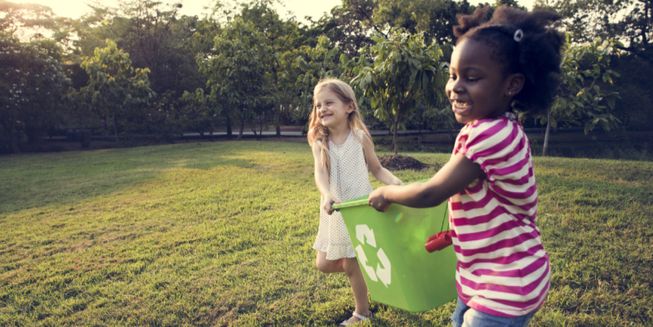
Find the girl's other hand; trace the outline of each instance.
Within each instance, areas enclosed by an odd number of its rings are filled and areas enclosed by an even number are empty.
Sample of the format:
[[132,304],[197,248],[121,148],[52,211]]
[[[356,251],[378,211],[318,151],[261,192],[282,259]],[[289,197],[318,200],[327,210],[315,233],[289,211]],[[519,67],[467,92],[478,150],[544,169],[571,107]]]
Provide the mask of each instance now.
[[378,188],[369,194],[368,199],[368,204],[373,207],[378,211],[384,212],[390,205],[392,203],[385,198],[384,192],[387,187],[383,186]]
[[323,206],[324,210],[330,215],[332,214],[334,210],[333,208],[333,204],[338,203],[340,203],[340,200],[336,197],[330,194],[326,196],[325,199]]

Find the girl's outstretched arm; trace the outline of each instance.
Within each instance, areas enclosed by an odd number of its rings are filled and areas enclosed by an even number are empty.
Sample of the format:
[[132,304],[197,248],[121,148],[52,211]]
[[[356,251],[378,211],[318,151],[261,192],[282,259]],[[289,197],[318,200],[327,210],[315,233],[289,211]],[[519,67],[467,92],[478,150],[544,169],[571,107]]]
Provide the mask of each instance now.
[[483,172],[478,164],[474,163],[462,154],[458,154],[451,157],[449,161],[429,180],[423,183],[417,183],[401,186],[383,186],[373,191],[368,198],[369,204],[379,211],[385,211],[391,203],[397,203],[412,207],[430,207],[438,205],[456,193],[461,191],[474,180],[483,176]]
[[374,145],[371,139],[368,135],[361,131],[362,136],[361,138],[366,162],[368,166],[369,171],[374,175],[376,179],[387,185],[398,185],[402,184],[401,180],[384,167],[380,163],[374,149]]
[[314,160],[314,176],[316,185],[320,193],[325,201],[323,205],[325,210],[330,215],[333,211],[332,204],[341,201],[338,198],[330,192],[329,177],[329,173],[326,167],[322,162],[321,151],[320,145],[317,143],[320,141],[315,141],[311,147]]

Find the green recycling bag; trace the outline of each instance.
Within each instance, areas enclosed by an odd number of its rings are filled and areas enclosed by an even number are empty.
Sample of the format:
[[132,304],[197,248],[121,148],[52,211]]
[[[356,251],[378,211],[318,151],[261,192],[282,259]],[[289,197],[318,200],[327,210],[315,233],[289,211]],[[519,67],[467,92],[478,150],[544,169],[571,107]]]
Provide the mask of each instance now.
[[453,300],[456,296],[455,281],[455,271],[456,259],[452,246],[429,254],[425,248],[425,241],[431,235],[448,228],[447,203],[431,208],[412,208],[392,203],[386,212],[379,212],[369,206],[366,197],[334,205],[334,208],[342,213],[348,231],[362,272],[373,300],[412,312],[426,311]]

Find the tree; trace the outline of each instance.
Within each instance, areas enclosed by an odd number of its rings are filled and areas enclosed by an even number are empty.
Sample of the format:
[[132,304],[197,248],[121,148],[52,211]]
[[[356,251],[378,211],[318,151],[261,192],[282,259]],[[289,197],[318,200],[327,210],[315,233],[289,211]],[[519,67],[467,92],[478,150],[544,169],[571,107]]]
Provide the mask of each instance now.
[[107,40],[105,48],[96,48],[92,57],[83,57],[82,66],[89,76],[88,84],[80,89],[80,96],[92,110],[96,114],[103,119],[107,128],[111,123],[111,129],[117,141],[120,134],[125,131],[129,121],[142,121],[147,114],[147,103],[154,94],[150,88],[148,76],[149,68],[134,68],[128,53],[118,47],[114,41]]
[[629,130],[649,130],[653,123],[653,88],[650,87],[650,79],[653,74],[653,65],[638,57],[633,55],[626,55],[614,60],[613,68],[620,76],[612,86],[620,96],[615,108],[615,114],[622,123],[623,127]]
[[62,119],[65,108],[65,96],[69,89],[70,81],[65,74],[61,61],[61,50],[54,42],[45,40],[22,43],[8,33],[0,32],[0,66],[6,67],[0,71],[0,146],[0,152],[18,152],[25,137],[30,145],[35,145],[48,130],[56,126]]
[[573,42],[589,42],[596,39],[602,39],[615,38],[620,41],[619,48],[646,59],[649,63],[653,65],[653,53],[651,49],[653,42],[653,0],[576,0],[572,1],[552,0],[537,0],[535,6],[553,8],[563,16],[566,29],[571,35]]
[[284,50],[279,55],[279,70],[277,76],[278,93],[279,117],[279,121],[283,121],[287,122],[296,120],[305,121],[308,116],[304,117],[305,110],[301,110],[306,102],[304,98],[306,91],[312,87],[308,83],[304,84],[303,76],[307,73],[306,68],[308,67],[307,60],[307,52],[311,49],[306,46],[299,46]]
[[273,1],[265,0],[258,0],[250,5],[243,6],[241,13],[242,18],[253,23],[267,41],[270,50],[269,55],[264,57],[265,61],[264,64],[268,66],[267,77],[263,80],[270,81],[265,86],[266,90],[263,93],[267,95],[262,100],[256,108],[257,113],[256,118],[259,128],[258,136],[262,131],[263,125],[267,122],[266,117],[273,116],[273,121],[276,127],[276,135],[280,136],[280,128],[282,112],[284,111],[284,105],[288,106],[290,102],[284,94],[288,91],[286,87],[292,87],[291,82],[287,78],[283,78],[283,68],[288,68],[287,66],[283,67],[282,58],[283,54],[293,49],[299,45],[300,33],[296,22],[292,20],[288,21],[282,21],[277,13],[270,6]]
[[215,120],[219,113],[216,106],[211,105],[210,97],[207,96],[202,88],[199,88],[192,92],[186,91],[185,90],[180,99],[180,104],[182,127],[186,130],[198,132],[203,137],[205,132],[213,133],[215,129]]
[[[40,38],[48,34],[58,35],[64,30],[70,20],[55,16],[49,7],[37,4],[27,3],[15,3],[7,1],[0,1],[0,17],[3,17],[0,21],[0,31],[20,37],[21,39]],[[15,35],[20,31],[20,35]]]
[[373,31],[379,33],[383,32],[373,24],[372,18],[375,5],[375,1],[369,0],[343,0],[341,5],[333,8],[330,15],[325,15],[317,21],[311,21],[311,25],[306,34],[308,38],[314,41],[323,35],[333,42],[337,44],[341,51],[349,57],[354,57],[359,54],[359,50],[373,44],[373,42],[370,36]]
[[360,50],[374,43],[370,36],[375,33],[387,36],[390,29],[403,28],[411,34],[420,34],[424,36],[425,42],[430,43],[432,39],[441,44],[450,43],[454,41],[452,26],[456,24],[456,14],[471,12],[473,8],[467,1],[435,0],[344,0],[341,5],[334,8],[329,16],[325,16],[313,23],[312,30],[314,36],[324,34],[339,45],[346,54],[351,57],[357,56]]
[[178,17],[178,10],[183,7],[181,3],[176,3],[167,7],[159,1],[151,0],[131,0],[123,3],[123,10],[126,21],[125,29],[118,40],[119,46],[129,53],[135,67],[149,68],[151,85],[152,89],[159,94],[169,91],[174,92],[173,96],[178,97],[186,90],[192,90],[202,86],[205,82],[198,70],[192,45],[192,35],[198,23],[197,17]]
[[540,121],[546,124],[545,136],[543,147],[543,155],[547,154],[550,129],[555,128],[560,124],[568,126],[582,126],[586,135],[597,127],[607,131],[621,123],[613,113],[618,94],[610,88],[618,74],[611,69],[611,61],[616,51],[615,47],[618,43],[614,40],[603,41],[599,40],[586,44],[570,44],[568,39],[568,46],[563,60],[561,82],[557,98],[545,116],[539,116]]
[[239,122],[239,138],[242,137],[246,122],[251,121],[256,113],[255,108],[258,108],[268,95],[266,86],[268,75],[267,58],[272,50],[263,34],[256,27],[253,23],[238,15],[228,25],[224,27],[214,41],[215,55],[211,56],[201,65],[202,71],[207,78],[207,84],[211,90],[212,96],[219,97],[224,102],[223,113],[227,121],[229,135],[231,117],[235,117]]
[[303,93],[303,97],[307,102],[309,110],[312,106],[313,89],[320,79],[331,77],[342,77],[347,73],[343,70],[350,59],[346,54],[342,53],[336,43],[324,36],[317,37],[316,46],[305,48],[307,55],[307,68],[303,82],[306,87]]
[[352,80],[352,84],[362,90],[363,96],[369,99],[372,107],[374,116],[386,124],[393,136],[393,151],[396,156],[398,151],[397,140],[397,132],[403,125],[417,105],[434,106],[442,95],[440,91],[444,86],[444,65],[439,61],[443,54],[442,50],[436,43],[424,44],[423,38],[418,35],[411,35],[402,30],[395,30],[390,33],[390,38],[377,37],[375,45],[370,48],[371,54],[374,59],[372,66],[361,67],[359,74]]
[[403,28],[407,30],[412,34],[423,33],[427,43],[434,39],[440,44],[445,44],[452,43],[454,39],[452,26],[457,25],[456,15],[468,13],[472,11],[473,7],[466,1],[459,2],[450,0],[403,0],[397,1],[384,0],[378,1],[377,7],[374,12],[373,20],[375,25],[386,25],[395,28]]
[[197,32],[206,33],[208,25],[194,16],[179,16],[178,11],[182,5],[178,3],[171,5],[166,5],[158,1],[148,0],[142,1],[130,0],[121,2],[121,9],[94,7],[94,13],[81,18],[75,25],[79,37],[76,43],[76,52],[82,55],[91,56],[95,47],[103,47],[106,39],[114,40],[120,48],[129,53],[134,67],[150,69],[149,77],[152,89],[160,96],[167,92],[173,92],[172,98],[177,99],[186,90],[192,90],[205,85],[205,81],[197,66],[196,55],[203,50],[207,39],[212,43],[213,36],[208,33],[199,38]]

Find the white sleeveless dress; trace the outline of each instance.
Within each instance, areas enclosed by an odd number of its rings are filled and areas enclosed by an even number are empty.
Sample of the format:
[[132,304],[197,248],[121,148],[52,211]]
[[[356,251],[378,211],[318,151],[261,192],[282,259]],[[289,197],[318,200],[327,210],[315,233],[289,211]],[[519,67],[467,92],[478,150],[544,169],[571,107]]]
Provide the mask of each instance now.
[[[346,201],[368,195],[372,190],[369,178],[368,169],[365,159],[361,141],[364,132],[360,130],[352,130],[343,144],[338,145],[329,140],[330,178],[330,191],[342,201]],[[323,208],[324,197],[320,202],[320,219],[318,233],[313,248],[326,253],[326,260],[336,260],[342,258],[355,258],[355,253],[341,213],[335,210],[330,216]]]

